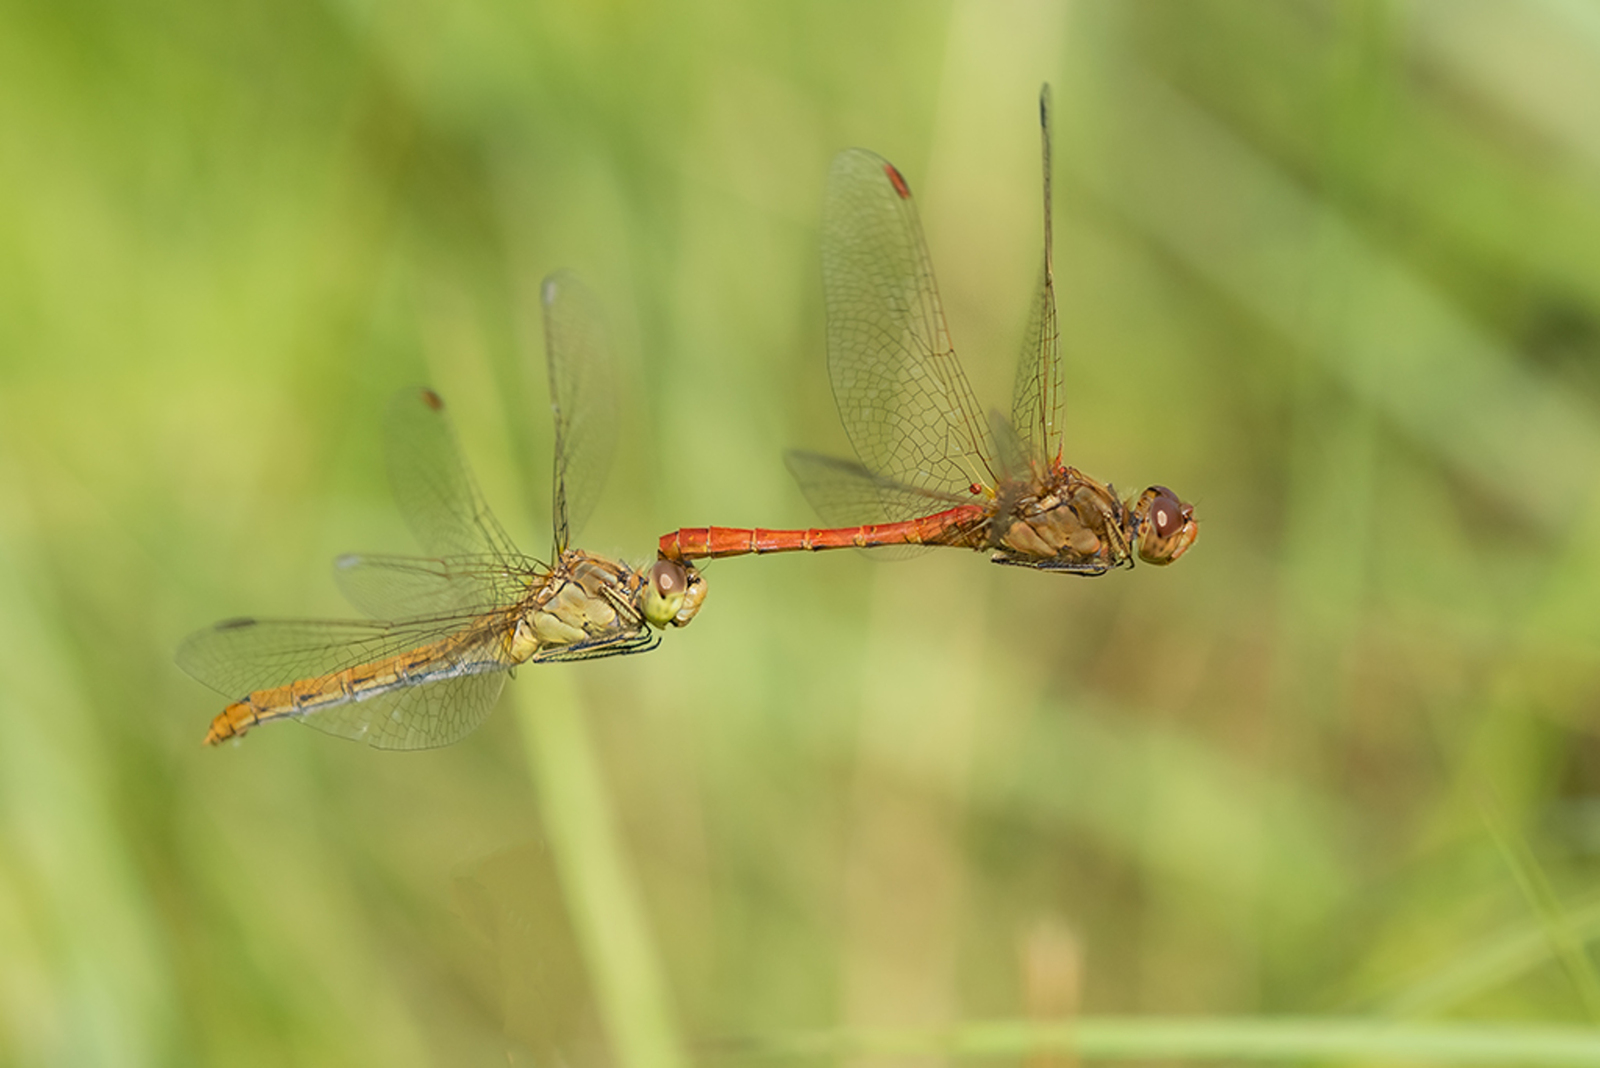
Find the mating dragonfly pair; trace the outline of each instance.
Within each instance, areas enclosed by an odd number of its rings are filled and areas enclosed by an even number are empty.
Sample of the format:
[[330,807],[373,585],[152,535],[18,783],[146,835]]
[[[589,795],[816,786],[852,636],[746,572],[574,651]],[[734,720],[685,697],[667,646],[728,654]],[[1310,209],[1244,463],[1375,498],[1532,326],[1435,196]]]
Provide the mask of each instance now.
[[997,563],[1092,576],[1142,561],[1163,566],[1181,557],[1199,534],[1192,507],[1159,484],[1123,501],[1111,486],[1063,464],[1060,431],[1063,390],[1052,263],[1049,86],[1039,98],[1044,174],[1044,244],[1042,272],[1018,369],[1011,415],[983,418],[950,341],[909,184],[893,165],[865,149],[847,150],[834,159],[827,188],[822,239],[830,378],[857,461],[790,452],[787,465],[829,528],[802,530],[683,528],[660,538],[657,561],[646,571],[571,547],[571,531],[588,513],[613,450],[616,410],[608,354],[591,297],[568,275],[551,276],[542,287],[550,391],[555,418],[552,563],[544,564],[519,553],[489,511],[460,452],[440,398],[430,390],[406,391],[391,404],[386,427],[386,453],[397,504],[429,557],[346,555],[336,561],[336,577],[348,599],[371,618],[365,622],[229,620],[189,637],[177,653],[180,667],[234,701],[214,719],[205,741],[214,745],[272,720],[290,718],[382,748],[423,748],[450,744],[474,730],[490,712],[508,673],[518,665],[645,652],[659,643],[659,631],[688,624],[704,602],[707,586],[693,560],[734,555],[896,545],[955,546],[990,552]]

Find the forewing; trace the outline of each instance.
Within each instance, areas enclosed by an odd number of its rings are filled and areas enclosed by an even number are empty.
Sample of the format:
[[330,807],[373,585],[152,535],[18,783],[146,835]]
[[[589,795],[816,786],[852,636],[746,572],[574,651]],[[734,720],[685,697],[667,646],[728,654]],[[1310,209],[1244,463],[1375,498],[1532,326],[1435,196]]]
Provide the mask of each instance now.
[[1023,339],[1014,388],[1011,423],[1029,461],[1043,471],[1048,463],[1057,457],[1061,449],[1060,426],[1062,411],[1062,391],[1058,329],[1051,267],[1046,264]]
[[335,580],[348,600],[364,614],[375,619],[401,619],[411,617],[485,613],[517,603],[546,578],[537,562],[520,557],[510,561],[492,556],[430,558],[375,554],[345,554],[334,560]]
[[516,550],[485,503],[463,457],[442,399],[430,389],[414,388],[400,392],[389,405],[385,427],[385,449],[390,479],[397,505],[424,550],[432,556],[491,556],[507,559],[517,556]]
[[958,493],[976,482],[993,482],[983,419],[951,344],[910,187],[890,163],[868,150],[848,149],[834,158],[825,201],[822,244],[830,375],[842,421],[861,462],[874,473],[923,489]]
[[1012,424],[1028,459],[1041,474],[1060,455],[1063,390],[1053,266],[1050,96],[1048,84],[1040,92],[1040,115],[1043,165],[1043,207],[1044,239],[1042,268],[1020,354],[1013,394]]
[[544,279],[542,294],[550,396],[555,428],[553,487],[554,550],[557,558],[569,548],[571,536],[588,519],[612,461],[616,442],[617,404],[613,363],[598,304],[591,293],[571,275],[560,271]]
[[990,437],[1002,480],[997,489],[1012,483],[1032,484],[1034,480],[1028,478],[1030,465],[1034,459],[1031,447],[1018,433],[1012,421],[998,411],[991,409],[989,413]]

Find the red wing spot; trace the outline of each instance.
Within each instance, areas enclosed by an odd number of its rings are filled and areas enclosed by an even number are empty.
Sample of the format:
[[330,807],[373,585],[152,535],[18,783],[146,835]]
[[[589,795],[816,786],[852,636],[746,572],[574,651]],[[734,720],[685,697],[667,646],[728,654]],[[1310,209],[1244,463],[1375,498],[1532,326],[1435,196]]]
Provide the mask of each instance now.
[[969,483],[969,492],[974,495],[980,495],[983,491],[983,486],[977,482]]
[[895,190],[902,199],[911,199],[911,192],[906,181],[893,165],[886,162],[884,166],[884,170]]
[[444,403],[441,397],[436,393],[430,389],[425,388],[421,390],[421,399],[425,405],[434,411],[442,411],[444,407]]

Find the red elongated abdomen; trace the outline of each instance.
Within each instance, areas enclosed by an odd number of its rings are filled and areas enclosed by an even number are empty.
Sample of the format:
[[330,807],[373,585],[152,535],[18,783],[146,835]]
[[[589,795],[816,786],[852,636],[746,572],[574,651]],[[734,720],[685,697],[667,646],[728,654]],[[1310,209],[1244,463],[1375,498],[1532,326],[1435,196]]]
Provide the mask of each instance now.
[[678,561],[755,554],[899,545],[943,545],[981,548],[986,544],[987,508],[966,504],[940,513],[896,523],[842,528],[795,530],[777,530],[726,528],[684,528],[661,537],[658,548],[661,557]]

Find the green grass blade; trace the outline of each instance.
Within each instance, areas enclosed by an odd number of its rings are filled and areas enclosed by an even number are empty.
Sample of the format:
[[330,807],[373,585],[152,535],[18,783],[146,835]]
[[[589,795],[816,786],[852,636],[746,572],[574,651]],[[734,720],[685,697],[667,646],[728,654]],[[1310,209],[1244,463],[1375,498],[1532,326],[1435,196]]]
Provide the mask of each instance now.
[[627,863],[597,759],[570,674],[556,665],[540,670],[539,686],[516,687],[516,703],[535,791],[576,934],[589,971],[614,1057],[625,1068],[677,1068],[684,1063],[670,998],[636,884]]
[[1488,829],[1524,895],[1539,919],[1550,947],[1568,975],[1591,1022],[1600,1022],[1600,984],[1583,943],[1575,933],[1566,913],[1526,840],[1510,828],[1494,797],[1486,791],[1480,798],[1480,806]]
[[[1447,964],[1416,973],[1409,981],[1396,985],[1393,992],[1373,1002],[1373,1006],[1385,1016],[1410,1016],[1441,1013],[1497,987],[1510,983],[1551,959],[1551,944],[1546,930],[1540,925],[1517,929],[1490,940],[1468,953],[1455,957]],[[1584,944],[1600,938],[1600,904],[1591,903],[1567,913],[1567,922],[1574,937]]]
[[1600,1031],[1573,1027],[1465,1025],[1387,1025],[1359,1019],[1098,1017],[1057,1024],[1011,1021],[978,1022],[947,1030],[859,1030],[810,1033],[750,1040],[726,1048],[727,1053],[763,1058],[934,1055],[959,1058],[1011,1057],[1056,1051],[1101,1060],[1157,1059],[1327,1062],[1356,1059],[1438,1064],[1600,1065]]

